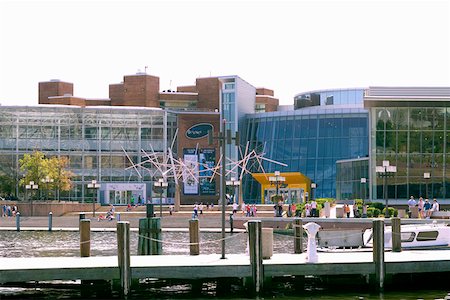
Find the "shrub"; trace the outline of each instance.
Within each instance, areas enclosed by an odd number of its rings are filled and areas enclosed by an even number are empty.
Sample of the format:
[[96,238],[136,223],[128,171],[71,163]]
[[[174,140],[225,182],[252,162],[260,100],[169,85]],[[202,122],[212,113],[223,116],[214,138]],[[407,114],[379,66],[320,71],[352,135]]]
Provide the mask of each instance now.
[[370,203],[369,206],[369,207],[373,207],[379,209],[381,211],[382,211],[385,205],[383,203],[379,202],[372,202],[374,203]]
[[[398,214],[398,210],[392,207],[388,207],[389,217],[394,217],[392,216],[396,217]],[[382,211],[382,214],[385,215],[386,210],[385,207]]]
[[380,209],[373,207],[368,207],[367,212],[367,216],[370,217],[378,217],[380,215],[381,211]]

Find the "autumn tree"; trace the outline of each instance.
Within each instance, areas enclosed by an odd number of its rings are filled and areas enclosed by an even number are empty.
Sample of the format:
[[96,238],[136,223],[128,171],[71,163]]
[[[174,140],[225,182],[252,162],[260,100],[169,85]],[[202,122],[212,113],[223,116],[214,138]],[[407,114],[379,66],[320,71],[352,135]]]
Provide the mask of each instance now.
[[[69,163],[68,157],[58,157],[56,156],[48,158],[41,151],[35,151],[31,154],[25,154],[23,158],[19,160],[20,170],[24,173],[24,177],[20,181],[20,185],[24,186],[28,184],[32,181],[39,185],[41,190],[45,189],[49,191],[57,189],[57,197],[59,200],[59,191],[67,191],[71,189],[72,185],[71,179],[74,175],[71,171],[67,170]],[[51,182],[45,182],[46,178],[51,179]]]

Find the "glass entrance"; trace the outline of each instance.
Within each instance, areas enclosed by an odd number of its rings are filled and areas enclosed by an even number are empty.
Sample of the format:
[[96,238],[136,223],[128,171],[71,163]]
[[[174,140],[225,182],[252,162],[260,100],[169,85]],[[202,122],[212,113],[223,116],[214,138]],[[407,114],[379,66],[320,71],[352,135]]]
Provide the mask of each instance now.
[[[300,188],[279,188],[278,194],[283,197],[284,202],[287,203],[300,203],[304,200],[303,199],[304,190]],[[265,203],[268,204],[272,203],[272,198],[276,193],[276,189],[274,188],[269,188],[264,191],[264,195]]]
[[126,205],[131,202],[132,191],[110,191],[110,195],[109,193],[110,199],[110,203],[114,204],[115,205]]

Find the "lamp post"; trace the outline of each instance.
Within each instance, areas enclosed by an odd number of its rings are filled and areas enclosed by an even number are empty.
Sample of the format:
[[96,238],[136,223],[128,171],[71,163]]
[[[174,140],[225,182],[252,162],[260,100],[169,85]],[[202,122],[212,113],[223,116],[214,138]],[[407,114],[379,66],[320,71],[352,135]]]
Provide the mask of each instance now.
[[430,198],[432,197],[428,197],[428,181],[431,177],[431,174],[429,172],[425,172],[423,175],[423,177],[425,181],[426,190],[426,194],[425,196],[426,198]]
[[233,189],[233,197],[236,194],[235,189],[240,185],[240,181],[235,178],[231,178],[231,179],[226,181],[226,185],[229,186],[231,186]]
[[273,185],[275,185],[276,189],[276,196],[278,196],[279,190],[279,186],[286,180],[285,177],[281,176],[280,173],[281,175],[280,171],[275,171],[274,174],[274,176],[270,176],[269,178],[269,182]]
[[314,189],[318,188],[317,187],[317,184],[313,182],[312,184],[311,182],[311,201],[315,200],[314,199]]
[[363,197],[362,202],[363,200],[363,204],[364,206],[366,195],[366,185],[367,179],[363,177],[363,178],[360,179],[361,185],[362,183],[363,193]]
[[[96,194],[98,189],[100,188],[100,183],[96,183],[98,182],[96,180],[92,180],[87,186],[88,189],[94,189],[94,193]],[[94,194],[93,201],[93,217],[95,217],[95,210],[96,198]]]
[[166,182],[163,178],[159,178],[154,184],[154,186],[159,188],[160,196],[160,217],[162,217],[162,198],[163,190],[168,187],[168,182]]
[[[25,186],[26,190],[26,195],[28,190],[36,190],[38,189],[38,185],[33,182],[35,181],[31,181]],[[30,203],[30,215],[33,216],[33,206],[32,197],[33,196],[29,197]],[[28,196],[27,194],[26,197]]]
[[221,119],[221,125],[219,134],[216,137],[211,129],[208,132],[208,144],[213,146],[213,140],[216,139],[219,141],[220,146],[221,168],[221,176],[220,189],[221,195],[220,195],[222,211],[221,216],[222,227],[221,230],[222,234],[221,253],[221,259],[225,259],[225,221],[226,199],[226,144],[231,145],[233,140],[235,141],[235,145],[239,147],[239,133],[236,131],[233,138],[231,129],[226,129],[226,119]]
[[376,174],[377,172],[380,177],[383,177],[383,190],[385,202],[385,217],[389,217],[388,205],[387,184],[387,177],[389,177],[394,176],[397,171],[397,170],[396,166],[391,166],[389,161],[387,160],[383,160],[383,165],[381,166],[376,166]]
[[46,200],[49,200],[49,183],[53,183],[54,181],[54,179],[49,177],[48,174],[45,178],[41,179],[41,182],[45,184],[46,186],[46,191],[47,195],[46,196]]

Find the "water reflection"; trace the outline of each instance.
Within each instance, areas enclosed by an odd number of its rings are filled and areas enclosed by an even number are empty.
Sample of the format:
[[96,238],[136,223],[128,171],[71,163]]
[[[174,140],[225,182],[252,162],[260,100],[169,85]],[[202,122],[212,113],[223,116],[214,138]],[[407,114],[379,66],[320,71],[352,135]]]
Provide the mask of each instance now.
[[[3,257],[32,257],[79,256],[79,233],[62,231],[58,232],[38,231],[0,231],[0,255]],[[91,256],[104,256],[117,255],[117,240],[115,232],[91,232]],[[168,255],[184,255],[189,254],[189,232],[162,232],[163,248],[163,254]],[[205,232],[200,232],[200,254],[221,254],[221,233]],[[227,233],[226,248],[226,253],[245,254],[247,245],[247,233],[236,233],[231,235]],[[292,236],[274,234],[274,253],[293,253],[294,241]],[[130,232],[130,247],[131,255],[137,255],[138,241],[138,232]]]

